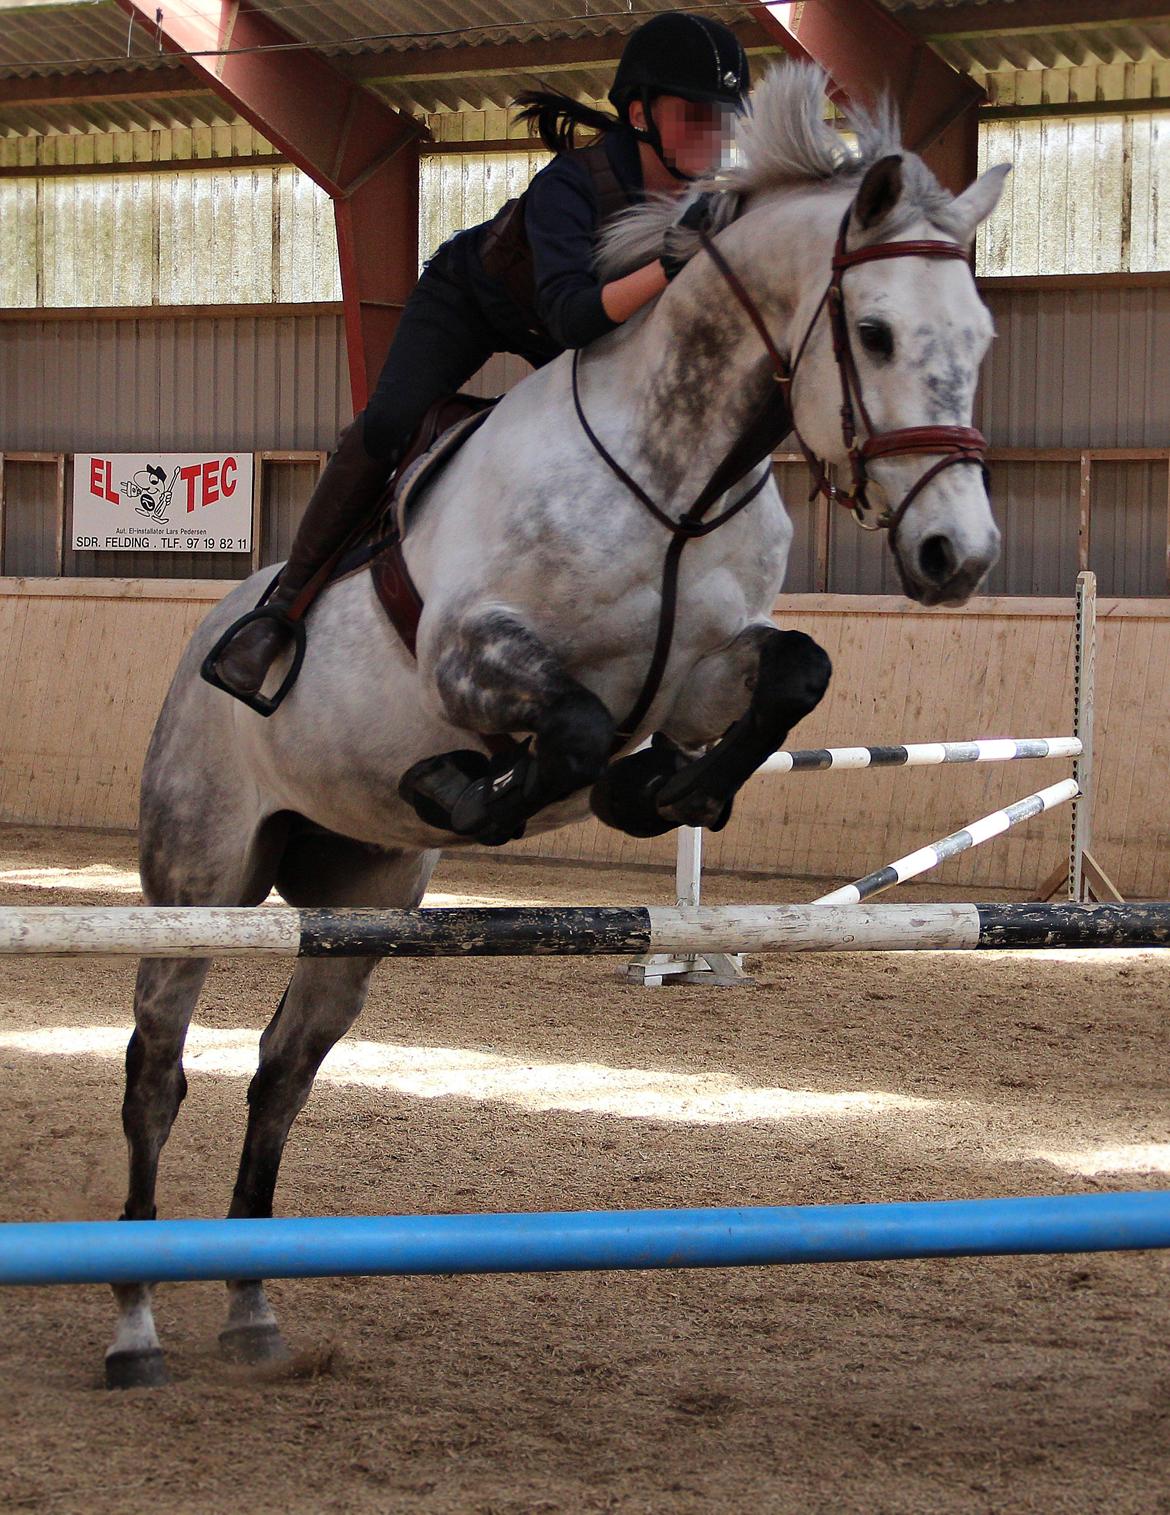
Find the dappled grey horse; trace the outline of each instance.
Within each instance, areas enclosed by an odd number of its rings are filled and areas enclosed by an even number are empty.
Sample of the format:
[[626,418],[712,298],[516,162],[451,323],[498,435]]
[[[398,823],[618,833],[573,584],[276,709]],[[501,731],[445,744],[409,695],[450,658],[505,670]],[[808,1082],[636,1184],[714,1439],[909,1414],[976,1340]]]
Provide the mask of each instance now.
[[[792,531],[765,457],[710,507],[721,528],[678,545],[674,628],[653,689],[646,676],[661,629],[665,554],[686,514],[780,382],[809,458],[852,469],[856,510],[887,522],[905,592],[924,603],[959,603],[977,589],[999,549],[970,418],[976,374],[992,328],[961,250],[997,200],[1002,174],[993,170],[957,199],[944,192],[882,117],[857,122],[857,148],[823,123],[822,78],[793,66],[772,72],[756,91],[738,166],[720,179],[706,233],[677,225],[678,203],[650,203],[627,214],[609,237],[602,270],[606,278],[658,256],[666,239],[689,260],[656,304],[575,359],[566,354],[513,389],[431,485],[404,548],[424,605],[413,656],[389,625],[366,573],[340,579],[315,604],[301,676],[271,720],[200,680],[200,662],[227,625],[255,602],[271,569],[233,590],[199,628],[179,665],[149,747],[142,783],[140,841],[143,894],[156,905],[259,905],[274,887],[295,907],[411,907],[419,903],[442,847],[486,838],[482,825],[455,836],[403,776],[460,753],[467,784],[501,738],[533,740],[508,749],[510,804],[503,835],[559,827],[589,813],[643,836],[683,822],[722,825],[736,789],[823,695],[829,661],[807,636],[778,630],[767,617],[783,579]],[[230,1216],[269,1216],[285,1138],[324,1057],[361,1011],[374,959],[302,959],[262,1040]],[[126,1218],[153,1218],[158,1160],[186,1089],[181,1055],[207,960],[141,962],[122,1114],[131,1163]],[[111,1385],[159,1383],[165,1374],[146,1284],[117,1287],[120,1318],[106,1368]],[[284,1347],[261,1281],[231,1282],[224,1351],[248,1361],[281,1354]],[[847,381],[833,358],[832,323],[843,324],[854,374]],[[859,438],[842,435],[842,385],[853,394]],[[888,243],[907,243],[898,254],[841,260]],[[657,514],[621,478],[645,491]]]

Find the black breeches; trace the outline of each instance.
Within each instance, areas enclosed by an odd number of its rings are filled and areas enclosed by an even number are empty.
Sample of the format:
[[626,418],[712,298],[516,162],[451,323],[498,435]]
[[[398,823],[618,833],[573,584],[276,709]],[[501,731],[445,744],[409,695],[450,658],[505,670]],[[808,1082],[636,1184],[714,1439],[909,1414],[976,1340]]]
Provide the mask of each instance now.
[[537,365],[552,355],[535,338],[516,330],[508,332],[490,320],[472,290],[450,273],[444,250],[426,268],[406,304],[385,363],[365,411],[364,444],[371,457],[393,461],[432,403],[457,392],[493,354],[504,351],[515,352]]

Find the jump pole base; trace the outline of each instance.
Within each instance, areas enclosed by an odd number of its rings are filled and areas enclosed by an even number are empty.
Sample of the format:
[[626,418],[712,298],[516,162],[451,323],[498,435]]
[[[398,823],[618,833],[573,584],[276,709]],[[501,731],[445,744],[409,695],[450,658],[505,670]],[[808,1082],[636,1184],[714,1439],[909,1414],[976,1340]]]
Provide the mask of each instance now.
[[730,987],[751,984],[755,979],[743,968],[743,953],[714,953],[702,954],[650,954],[639,957],[616,970],[615,976],[624,981],[644,987],[683,985]]

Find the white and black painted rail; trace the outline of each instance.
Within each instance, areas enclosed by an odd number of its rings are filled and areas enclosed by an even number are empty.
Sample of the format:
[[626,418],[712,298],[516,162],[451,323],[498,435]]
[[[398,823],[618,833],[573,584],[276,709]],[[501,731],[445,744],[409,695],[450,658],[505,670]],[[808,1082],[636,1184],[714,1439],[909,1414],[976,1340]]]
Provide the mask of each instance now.
[[1081,739],[1072,736],[1013,739],[985,739],[969,741],[811,749],[777,752],[762,765],[757,773],[768,774],[827,770],[854,771],[874,767],[915,767],[961,764],[995,763],[1018,760],[1079,757],[1083,750]]
[[947,860],[1004,833],[1013,826],[1077,797],[1079,792],[1076,779],[1066,779],[1000,809],[939,840],[934,842],[817,899],[816,904],[839,905],[860,903],[899,883],[906,881],[932,869]]
[[137,908],[37,907],[0,909],[0,954],[105,955],[160,957],[323,957],[617,956],[639,953],[1032,949],[1051,947],[1162,947],[1170,945],[1170,901],[1139,904],[824,904],[700,907],[508,907],[401,910],[315,910],[227,908]]

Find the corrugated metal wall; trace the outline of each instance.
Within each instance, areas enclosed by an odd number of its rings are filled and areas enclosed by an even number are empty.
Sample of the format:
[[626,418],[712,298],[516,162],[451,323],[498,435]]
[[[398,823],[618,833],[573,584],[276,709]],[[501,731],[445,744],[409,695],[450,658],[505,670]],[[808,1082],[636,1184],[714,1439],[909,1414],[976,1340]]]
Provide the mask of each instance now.
[[[330,450],[351,414],[341,314],[277,309],[264,314],[112,319],[59,318],[0,320],[0,451],[179,451],[224,448],[248,450]],[[6,468],[5,572],[43,575],[58,572],[52,530],[56,513],[45,468],[11,463]],[[86,577],[239,578],[251,571],[245,555],[216,554],[195,564],[182,554],[117,552],[67,555],[67,571]],[[315,478],[316,464],[276,462],[265,465],[261,520],[264,562],[283,557]],[[71,497],[71,467],[65,481],[65,499]]]
[[344,339],[340,311],[294,313],[278,309],[265,313],[85,319],[0,319],[0,450],[193,450],[221,445],[250,450],[331,447],[350,413]]
[[[0,320],[0,450],[76,451],[202,448],[331,449],[349,416],[342,324],[338,313],[274,311],[270,314],[111,319]],[[994,288],[987,292],[999,333],[985,367],[976,419],[997,448],[1159,447],[1170,445],[1162,369],[1170,344],[1170,288]],[[1068,594],[1077,568],[1079,472],[1076,462],[997,463],[993,488],[1006,546],[989,588],[1003,594]],[[1167,469],[1161,464],[1135,462],[1094,465],[1091,559],[1104,595],[1166,594]],[[831,520],[828,589],[841,593],[898,593],[898,584],[882,538],[859,531],[843,510]],[[797,528],[788,583],[793,590],[816,589],[815,529],[802,465],[780,465],[780,480]],[[181,563],[117,553],[79,564],[77,571],[127,575],[180,573]],[[308,488],[310,468],[289,477],[287,503],[270,518],[281,551]],[[487,394],[510,387],[525,371],[519,359],[497,358],[472,386]],[[10,509],[19,508],[20,474],[10,486]],[[24,555],[25,571],[53,572],[49,557],[39,569]]]
[[6,574],[53,574],[59,572],[58,521],[58,469],[55,462],[16,461],[6,458],[3,473],[4,497],[3,528],[0,550]]
[[1165,374],[1170,328],[1170,284],[1151,287],[1108,285],[1085,288],[997,288],[993,283],[983,291],[995,320],[997,334],[982,373],[977,413],[984,430],[997,446],[1064,447],[1119,447],[1164,446],[1170,443]]
[[148,174],[95,174],[0,182],[1,261],[7,269],[0,298],[5,306],[79,307],[332,301],[340,298],[340,278],[331,204],[327,195],[293,167],[259,163],[256,168],[159,171]]

